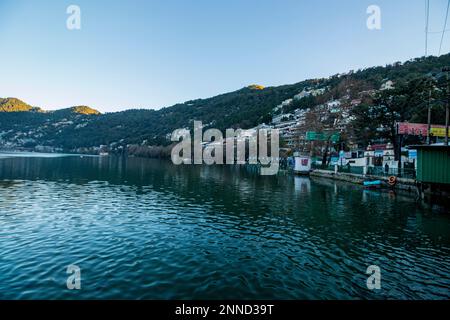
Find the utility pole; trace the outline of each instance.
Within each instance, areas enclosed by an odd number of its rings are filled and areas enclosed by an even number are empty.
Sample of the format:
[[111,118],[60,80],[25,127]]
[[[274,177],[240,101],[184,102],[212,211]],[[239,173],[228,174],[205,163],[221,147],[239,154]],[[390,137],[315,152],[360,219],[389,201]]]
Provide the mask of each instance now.
[[446,116],[445,131],[446,129],[445,138],[445,145],[448,146],[449,144],[449,97],[447,99],[446,112]]
[[445,108],[445,145],[448,146],[448,139],[449,133],[448,129],[449,123],[449,117],[450,89],[450,83],[448,78],[448,74],[450,71],[450,67],[444,67],[443,69],[442,67],[442,72],[446,72],[447,74],[447,96]]
[[427,144],[430,145],[431,143],[431,102],[430,104],[431,98],[431,84],[432,82],[430,80],[430,85],[428,101],[428,112],[427,129]]
[[426,4],[425,11],[426,18],[425,25],[425,59],[428,55],[428,39],[429,29],[428,31],[429,25],[429,9],[430,5],[429,4],[429,0],[426,0],[425,6]]
[[447,88],[446,110],[445,129],[445,145],[448,146],[449,144],[449,114],[450,86],[449,77],[450,67],[445,67],[441,70],[444,72],[446,72]]

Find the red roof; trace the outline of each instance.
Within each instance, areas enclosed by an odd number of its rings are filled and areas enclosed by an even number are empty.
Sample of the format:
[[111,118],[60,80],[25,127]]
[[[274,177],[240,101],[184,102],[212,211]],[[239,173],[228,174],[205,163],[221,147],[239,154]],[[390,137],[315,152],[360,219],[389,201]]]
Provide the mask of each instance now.
[[372,150],[386,150],[387,144],[376,144],[371,146]]

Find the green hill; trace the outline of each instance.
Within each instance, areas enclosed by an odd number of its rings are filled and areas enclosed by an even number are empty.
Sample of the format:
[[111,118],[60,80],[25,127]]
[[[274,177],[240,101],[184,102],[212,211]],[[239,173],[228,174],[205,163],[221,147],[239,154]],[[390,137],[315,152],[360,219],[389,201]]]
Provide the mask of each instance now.
[[23,112],[32,111],[33,107],[20,100],[16,98],[0,98],[0,112]]
[[98,115],[102,114],[98,111],[88,106],[76,106],[72,107],[58,110],[51,112],[57,115],[61,116],[80,115]]
[[[426,121],[426,113],[424,107],[424,99],[427,88],[424,79],[434,76],[442,81],[443,77],[441,71],[442,67],[450,65],[450,54],[437,57],[418,58],[404,62],[358,70],[332,76],[327,78],[307,80],[294,84],[272,87],[265,87],[258,85],[251,85],[236,91],[223,94],[214,97],[189,101],[158,110],[149,110],[143,109],[101,114],[92,108],[84,106],[74,107],[51,112],[0,112],[0,144],[7,142],[20,146],[23,141],[33,141],[37,144],[72,150],[79,148],[89,148],[112,144],[124,148],[129,144],[142,145],[165,146],[171,143],[168,137],[172,131],[178,128],[192,127],[192,121],[197,120],[202,121],[205,126],[223,130],[227,128],[239,128],[248,129],[262,123],[270,123],[275,114],[292,112],[296,110],[310,108],[314,111],[316,107],[329,101],[346,97],[350,100],[362,100],[361,106],[355,106],[354,112],[356,116],[362,110],[369,110],[371,105],[378,100],[371,96],[378,91],[387,79],[393,81],[398,89],[396,94],[407,97],[407,112],[402,112],[400,120]],[[33,111],[32,107],[17,99],[1,99],[0,111]],[[318,90],[319,94],[299,99],[293,99],[289,105],[277,108],[283,102],[303,92],[305,90]],[[356,140],[366,142],[369,137],[364,137],[365,128],[361,127],[355,131],[358,136]],[[435,113],[440,116],[442,107],[436,101]],[[443,122],[443,117],[436,115],[434,123]]]
[[71,108],[72,112],[79,114],[90,115],[94,114],[95,115],[99,115],[100,113],[100,112],[94,109],[87,106],[76,106]]

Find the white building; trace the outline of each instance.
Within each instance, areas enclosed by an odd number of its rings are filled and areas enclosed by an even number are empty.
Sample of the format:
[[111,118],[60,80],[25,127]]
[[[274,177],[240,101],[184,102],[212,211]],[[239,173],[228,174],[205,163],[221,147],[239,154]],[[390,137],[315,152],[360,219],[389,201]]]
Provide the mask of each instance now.
[[386,90],[391,90],[395,88],[394,86],[394,82],[390,80],[389,80],[385,82],[381,85],[380,89],[381,91]]

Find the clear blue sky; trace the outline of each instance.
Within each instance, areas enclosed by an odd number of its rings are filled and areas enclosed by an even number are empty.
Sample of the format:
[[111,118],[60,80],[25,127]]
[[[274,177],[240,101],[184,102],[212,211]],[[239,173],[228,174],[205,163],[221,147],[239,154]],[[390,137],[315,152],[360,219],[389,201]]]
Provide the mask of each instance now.
[[[92,106],[102,111],[114,111],[131,108],[158,108],[197,98],[203,98],[238,89],[253,83],[271,86],[298,82],[305,79],[326,76],[354,69],[390,63],[424,55],[424,0],[225,0],[160,0],[156,1],[118,0],[39,0],[0,0],[0,97],[18,97],[33,105],[51,109],[83,104]],[[431,0],[430,31],[442,30],[447,0]],[[381,31],[369,31],[366,26],[366,9],[371,3],[381,7],[382,27]],[[80,5],[82,30],[70,31],[66,28],[66,8],[71,4]],[[429,41],[430,53],[436,55],[439,47],[440,34],[432,34]],[[450,31],[444,39],[443,53],[450,52]]]

